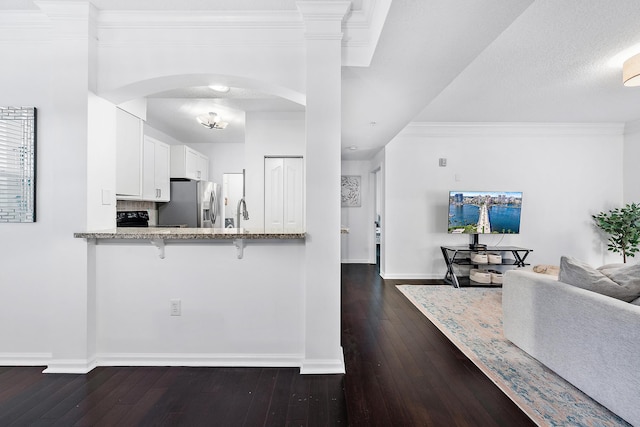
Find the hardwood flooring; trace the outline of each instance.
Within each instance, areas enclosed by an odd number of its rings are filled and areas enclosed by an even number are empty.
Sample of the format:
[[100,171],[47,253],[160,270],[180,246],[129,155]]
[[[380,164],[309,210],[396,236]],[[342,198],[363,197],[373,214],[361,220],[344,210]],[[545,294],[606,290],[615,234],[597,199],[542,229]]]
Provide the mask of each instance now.
[[373,265],[342,265],[343,337],[347,375],[300,375],[295,368],[196,368],[164,367],[100,367],[85,375],[41,374],[43,367],[0,367],[0,426],[341,426],[526,426],[534,424],[415,308],[395,288],[396,281],[382,281]]
[[345,378],[345,393],[350,426],[534,426],[533,422],[396,289],[395,284],[424,284],[426,282],[381,280],[374,265],[350,264],[342,267],[342,338],[347,374]]

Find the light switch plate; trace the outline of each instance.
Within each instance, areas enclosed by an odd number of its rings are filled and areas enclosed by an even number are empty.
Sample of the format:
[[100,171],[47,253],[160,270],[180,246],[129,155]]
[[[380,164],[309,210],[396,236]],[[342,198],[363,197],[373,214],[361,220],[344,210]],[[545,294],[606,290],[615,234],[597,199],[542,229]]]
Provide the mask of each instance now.
[[110,205],[111,203],[111,195],[109,190],[105,189],[103,189],[102,192],[102,205]]

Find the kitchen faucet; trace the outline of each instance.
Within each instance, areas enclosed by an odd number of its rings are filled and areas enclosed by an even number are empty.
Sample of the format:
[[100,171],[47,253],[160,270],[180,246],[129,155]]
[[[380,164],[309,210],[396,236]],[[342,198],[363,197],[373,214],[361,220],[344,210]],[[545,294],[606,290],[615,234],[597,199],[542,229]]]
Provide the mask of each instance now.
[[240,229],[241,227],[240,228],[241,222],[240,224],[241,208],[242,210],[242,216],[244,220],[248,220],[249,219],[249,215],[246,207],[246,203],[244,197],[239,200],[237,208],[237,228]]
[[249,219],[249,215],[246,207],[245,194],[245,169],[243,169],[243,192],[242,197],[239,201],[237,207],[237,217],[236,226],[238,230],[241,228],[241,224],[240,219],[241,211],[242,209],[242,216],[245,221]]

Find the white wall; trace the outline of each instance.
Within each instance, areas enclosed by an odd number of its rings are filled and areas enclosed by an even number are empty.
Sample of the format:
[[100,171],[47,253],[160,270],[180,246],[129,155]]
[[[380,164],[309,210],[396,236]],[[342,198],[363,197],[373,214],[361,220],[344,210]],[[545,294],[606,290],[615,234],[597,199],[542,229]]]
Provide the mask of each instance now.
[[[165,259],[159,259],[157,250],[149,243],[100,242],[96,247],[97,258],[98,332],[98,357],[101,364],[136,365],[173,364],[256,366],[299,366],[303,356],[303,292],[302,274],[304,263],[304,241],[249,241],[245,247],[243,259],[238,259],[234,243],[230,240],[225,242],[187,243],[168,242],[165,248]],[[171,299],[181,299],[182,316],[170,316]]]
[[[621,126],[597,125],[415,125],[408,128],[385,147],[385,246],[386,266],[383,274],[385,278],[443,278],[445,269],[439,245],[468,245],[468,236],[446,234],[448,191],[453,190],[497,190],[524,191],[521,234],[514,236],[480,236],[481,243],[522,246],[535,250],[527,261],[538,264],[558,264],[561,255],[571,255],[596,265],[619,259],[607,253],[605,243],[594,230],[591,214],[620,205],[622,198],[622,159],[623,139]],[[447,158],[448,167],[438,167],[440,157]]]
[[632,123],[628,123],[625,129],[623,162],[624,182],[624,203],[640,203],[640,170],[638,163],[640,156],[640,120]]
[[27,224],[0,223],[0,238],[4,244],[0,244],[0,300],[7,302],[0,312],[0,363],[10,363],[16,361],[23,364],[40,363],[51,356],[49,296],[52,284],[46,276],[63,273],[55,264],[53,254],[57,239],[54,235],[56,226],[55,212],[57,191],[54,179],[57,170],[65,163],[64,150],[59,150],[48,132],[49,124],[57,118],[49,94],[49,79],[45,71],[51,67],[50,49],[44,44],[17,44],[1,43],[0,56],[8,66],[0,67],[0,90],[3,104],[9,106],[33,106],[37,108],[37,133],[36,222]]
[[209,176],[211,181],[222,184],[222,177],[224,173],[241,173],[243,168],[245,168],[245,150],[244,143],[212,143],[210,144],[190,144],[193,148],[201,152],[209,157]]
[[[32,224],[0,224],[1,246],[0,299],[6,303],[0,315],[0,363],[45,364],[53,357],[62,360],[90,360],[95,344],[88,338],[95,325],[90,317],[92,288],[88,283],[87,243],[73,238],[73,233],[86,227],[89,208],[87,194],[88,120],[91,59],[94,58],[88,35],[88,10],[86,5],[70,5],[71,15],[57,14],[51,29],[38,25],[12,28],[11,34],[3,32],[0,55],[9,67],[0,67],[0,91],[4,105],[35,106],[38,110],[37,135],[37,222]],[[66,16],[73,16],[74,28],[63,37],[57,32],[71,29],[64,20]],[[31,20],[32,16],[17,18]],[[81,19],[83,11],[87,20]]]
[[88,199],[87,208],[87,228],[95,230],[114,228],[116,224],[115,214],[116,210],[116,171],[114,166],[116,161],[116,148],[114,142],[116,138],[116,109],[115,105],[89,92],[88,105],[88,150],[87,161],[92,170],[87,175],[87,195]]
[[369,161],[342,161],[342,175],[357,175],[361,177],[361,207],[341,207],[341,225],[349,228],[349,234],[341,234],[341,262],[346,263],[368,263],[375,262],[374,213],[374,205],[373,190],[375,186],[372,181],[373,177]]

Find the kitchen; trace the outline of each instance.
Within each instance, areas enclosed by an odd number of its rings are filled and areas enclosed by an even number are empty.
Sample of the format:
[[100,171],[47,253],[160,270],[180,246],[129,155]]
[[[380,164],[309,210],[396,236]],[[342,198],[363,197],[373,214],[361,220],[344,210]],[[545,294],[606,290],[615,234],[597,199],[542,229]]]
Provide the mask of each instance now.
[[[305,39],[306,15],[326,16],[321,10],[282,14],[284,20],[294,24],[283,29],[264,25],[264,13],[250,14],[237,31],[218,25],[202,25],[203,19],[218,23],[218,14],[180,10],[170,14],[96,10],[85,2],[39,2],[37,8],[19,16],[36,24],[16,26],[12,43],[3,44],[4,58],[16,65],[6,70],[3,88],[7,103],[38,106],[38,222],[27,226],[7,225],[3,238],[12,243],[1,250],[8,268],[3,272],[11,328],[2,347],[5,363],[47,365],[47,372],[84,373],[96,366],[117,365],[299,366],[303,372],[339,372],[344,368],[340,343],[340,124],[341,44],[338,36],[346,8],[319,27],[309,26],[319,37]],[[118,106],[171,89],[207,86],[219,79],[231,87],[250,88],[304,104],[305,112],[264,112],[257,109],[246,113],[246,137],[243,144],[199,145],[189,141],[164,141],[161,134],[146,134],[169,145],[184,144],[209,157],[210,181],[222,183],[222,173],[246,171],[246,197],[249,220],[242,226],[251,232],[264,227],[264,156],[303,156],[305,171],[304,239],[246,239],[241,260],[232,239],[124,239],[73,237],[78,234],[116,229],[116,122]],[[335,9],[334,1],[320,5],[309,3],[311,9]],[[172,315],[175,299],[181,302],[180,315]],[[160,258],[157,243],[164,244],[164,258]]]
[[[300,304],[305,235],[303,226],[304,180],[303,170],[305,115],[298,112],[246,113],[246,141],[242,144],[193,144],[199,151],[151,128],[142,119],[117,108],[116,113],[117,140],[116,153],[121,152],[126,162],[138,153],[140,169],[116,174],[117,189],[127,189],[125,177],[134,178],[133,192],[116,195],[118,212],[148,213],[140,227],[121,227],[111,230],[91,230],[74,234],[78,238],[84,238],[96,253],[96,292],[100,307],[98,318],[109,318],[109,322],[98,322],[100,364],[157,364],[204,365],[253,364],[300,365],[303,322],[290,320],[302,314]],[[272,182],[274,176],[284,180],[283,170],[298,172],[288,175],[295,181],[285,187],[298,189],[292,200],[298,203],[296,214],[298,222],[273,219],[272,211],[285,212],[284,182]],[[213,179],[218,181],[212,192],[187,206],[180,203],[185,188],[194,197],[198,188]],[[237,228],[237,208],[244,192],[248,215]],[[266,277],[279,277],[277,289],[263,286]],[[239,152],[242,148],[240,159],[223,158],[224,152]],[[240,174],[221,168],[244,164]],[[258,354],[236,360],[250,349]],[[277,209],[268,205],[271,199],[280,204]],[[179,314],[170,308],[176,303],[180,306]],[[152,339],[159,333],[165,337],[161,340]],[[236,194],[227,192],[235,186]],[[276,306],[264,302],[277,301]],[[185,348],[190,355],[184,359]],[[120,148],[123,141],[129,146]]]

